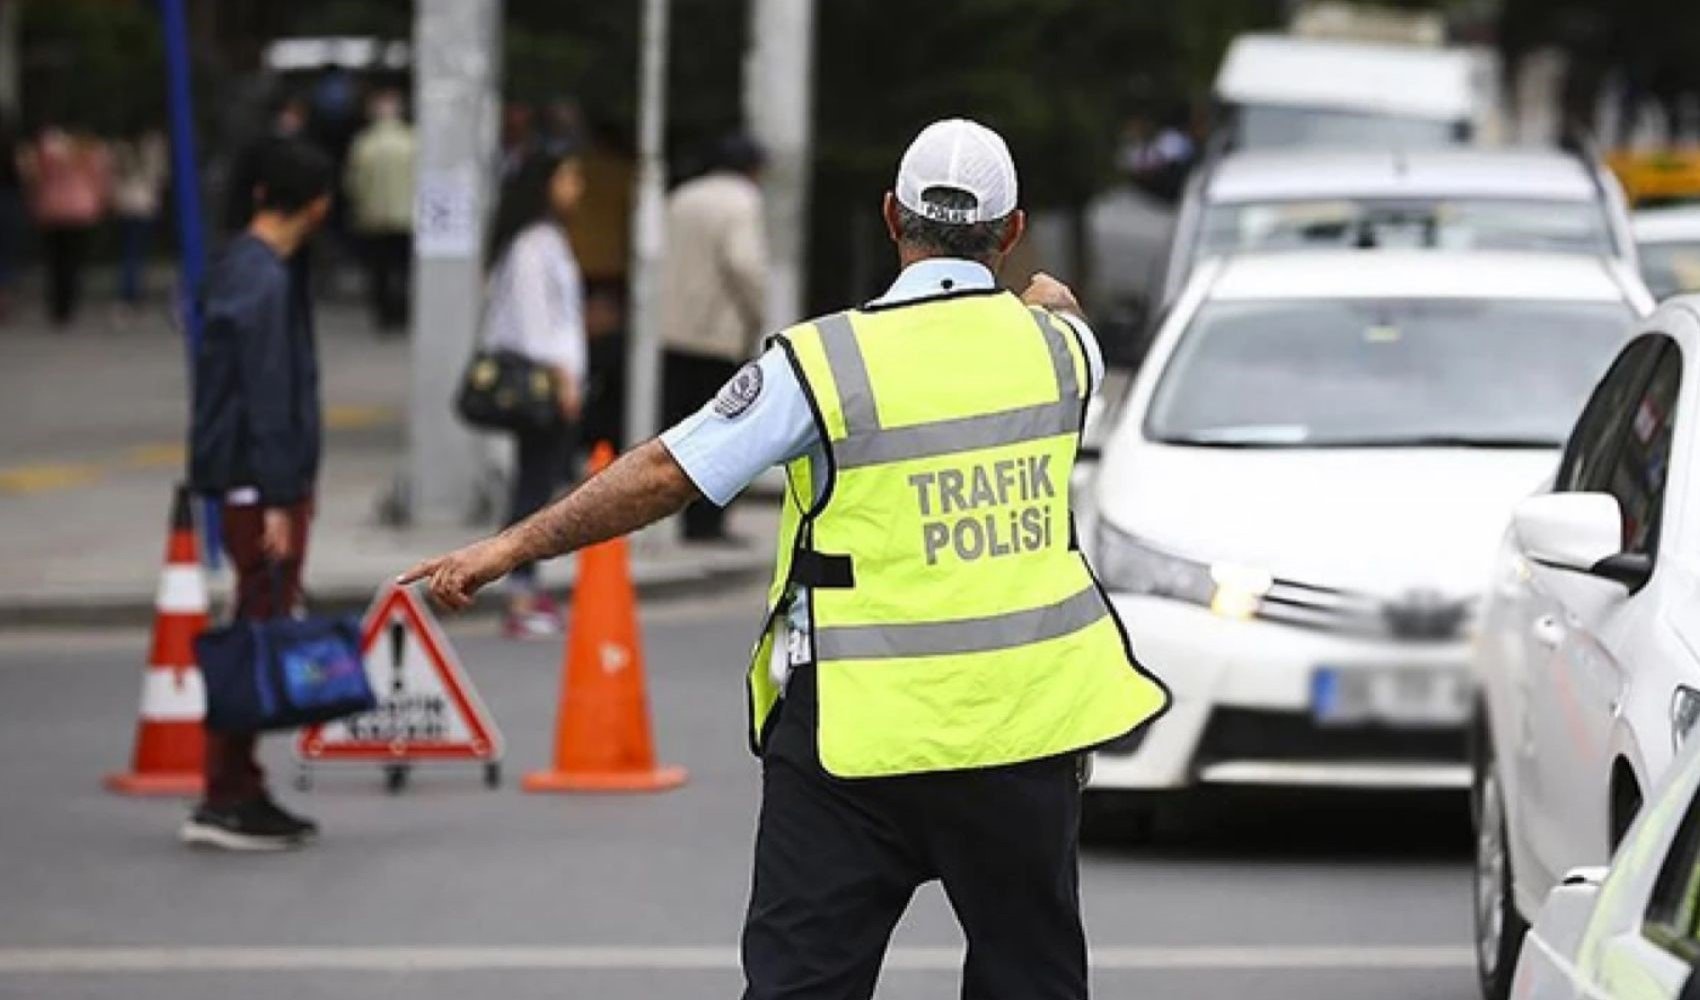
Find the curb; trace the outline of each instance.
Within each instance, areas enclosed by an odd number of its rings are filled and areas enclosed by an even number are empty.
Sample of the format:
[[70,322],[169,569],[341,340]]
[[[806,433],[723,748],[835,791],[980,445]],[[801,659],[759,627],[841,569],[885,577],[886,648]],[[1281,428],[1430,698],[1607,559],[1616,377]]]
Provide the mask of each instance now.
[[[0,629],[24,627],[135,626],[150,624],[156,612],[153,592],[0,602]],[[771,570],[771,559],[763,556],[737,561],[723,560],[719,565],[639,564],[632,566],[633,585],[640,599],[677,600],[760,580]],[[368,584],[357,586],[314,586],[309,595],[312,610],[328,614],[361,614],[373,601],[374,588]],[[493,617],[500,612],[501,601],[485,599],[458,617],[467,618]],[[565,599],[571,598],[573,584],[569,582],[561,591]]]

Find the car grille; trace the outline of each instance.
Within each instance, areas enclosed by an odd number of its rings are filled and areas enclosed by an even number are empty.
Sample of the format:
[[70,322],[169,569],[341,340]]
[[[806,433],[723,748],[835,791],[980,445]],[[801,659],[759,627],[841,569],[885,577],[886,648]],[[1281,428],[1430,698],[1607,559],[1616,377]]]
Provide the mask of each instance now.
[[1277,579],[1259,603],[1258,618],[1296,626],[1411,641],[1447,641],[1461,636],[1471,623],[1475,603],[1468,599],[1448,598],[1429,590],[1413,590],[1392,599],[1362,593]]
[[1196,756],[1197,766],[1232,760],[1334,761],[1449,762],[1465,760],[1465,734],[1463,729],[1406,729],[1377,724],[1318,726],[1307,714],[1236,708],[1218,708],[1211,713]]

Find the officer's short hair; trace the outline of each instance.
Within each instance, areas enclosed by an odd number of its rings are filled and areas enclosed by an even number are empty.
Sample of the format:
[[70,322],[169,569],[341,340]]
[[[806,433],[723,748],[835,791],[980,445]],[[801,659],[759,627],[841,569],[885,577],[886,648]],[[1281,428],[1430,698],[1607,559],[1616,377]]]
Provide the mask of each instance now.
[[331,191],[333,169],[329,157],[316,147],[301,139],[280,137],[266,140],[257,151],[255,164],[256,210],[293,214]]
[[[942,255],[985,262],[998,250],[1010,221],[1009,216],[985,222],[966,224],[954,224],[931,219],[898,203],[897,210],[900,241]],[[974,195],[952,187],[929,187],[919,195],[923,203],[946,209],[963,210],[976,208]]]

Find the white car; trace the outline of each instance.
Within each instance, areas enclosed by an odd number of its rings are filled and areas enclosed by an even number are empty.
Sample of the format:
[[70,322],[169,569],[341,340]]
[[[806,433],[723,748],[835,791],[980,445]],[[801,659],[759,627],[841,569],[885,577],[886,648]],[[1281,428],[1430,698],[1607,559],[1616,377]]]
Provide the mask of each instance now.
[[1700,204],[1638,210],[1634,214],[1632,222],[1641,260],[1640,264],[1645,281],[1655,296],[1661,298],[1680,293],[1700,292]]
[[1522,949],[1510,993],[1521,1000],[1692,1000],[1700,995],[1700,940],[1695,893],[1700,877],[1700,746],[1686,747],[1659,794],[1631,828],[1611,868],[1581,868],[1571,871],[1548,897]]
[[1516,506],[1494,567],[1473,662],[1480,690],[1472,757],[1477,828],[1476,913],[1479,972],[1487,997],[1504,998],[1526,920],[1572,867],[1604,864],[1700,710],[1700,520],[1691,514],[1700,502],[1700,483],[1693,482],[1700,444],[1700,295],[1670,299],[1643,323],[1598,384],[1575,425],[1555,475],[1545,489]]
[[1463,728],[1470,699],[1466,638],[1494,544],[1513,505],[1552,473],[1564,435],[1594,381],[1650,300],[1636,275],[1613,261],[1559,255],[1332,251],[1237,257],[1203,264],[1165,323],[1122,405],[1078,528],[1140,656],[1173,690],[1173,707],[1155,723],[1096,754],[1087,797],[1094,814],[1134,832],[1151,812],[1153,793],[1215,784],[1433,789],[1468,787]]
[[1236,252],[1336,248],[1424,248],[1448,250],[1529,250],[1612,256],[1635,266],[1636,244],[1622,187],[1609,171],[1578,154],[1556,150],[1454,149],[1420,150],[1248,150],[1210,159],[1189,181],[1176,222],[1164,280],[1164,301],[1177,294],[1190,270],[1202,259]]

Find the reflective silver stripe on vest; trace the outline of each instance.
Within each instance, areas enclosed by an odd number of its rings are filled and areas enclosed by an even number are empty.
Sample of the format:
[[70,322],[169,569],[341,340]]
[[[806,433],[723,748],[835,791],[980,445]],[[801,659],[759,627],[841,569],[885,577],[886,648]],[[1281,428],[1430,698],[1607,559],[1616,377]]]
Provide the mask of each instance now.
[[1109,616],[1107,604],[1097,590],[1089,586],[1069,598],[1045,607],[971,619],[946,622],[824,627],[816,629],[813,636],[817,657],[822,660],[884,659],[987,652],[1035,643],[1071,634]]
[[824,353],[836,385],[847,438],[832,445],[837,467],[847,469],[1019,443],[1077,432],[1081,413],[1079,383],[1065,334],[1044,310],[1030,310],[1050,355],[1059,389],[1059,401],[1005,411],[954,418],[897,428],[882,428],[877,417],[870,380],[848,313],[833,314],[818,321]]
[[1081,407],[1076,398],[995,413],[970,416],[852,435],[833,445],[835,459],[840,469],[847,469],[993,447],[1076,433]]
[[1047,311],[1032,309],[1032,313],[1050,351],[1059,389],[1059,399],[1066,401],[1077,401],[1081,396],[1073,357],[1067,345],[1066,339],[1069,335],[1058,329],[1055,321]]
[[817,321],[825,357],[834,379],[847,434],[876,432],[880,427],[871,386],[864,360],[847,314],[843,312],[827,316]]

